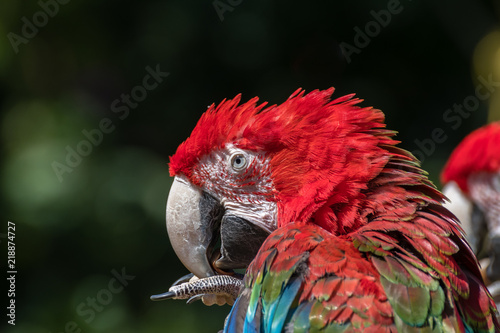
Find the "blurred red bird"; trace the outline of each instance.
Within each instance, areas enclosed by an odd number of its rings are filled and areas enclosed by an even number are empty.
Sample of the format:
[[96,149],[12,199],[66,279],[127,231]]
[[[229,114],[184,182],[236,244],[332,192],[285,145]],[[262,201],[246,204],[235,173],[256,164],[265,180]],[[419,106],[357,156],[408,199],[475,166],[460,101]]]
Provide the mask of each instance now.
[[483,262],[485,266],[485,274],[490,283],[498,282],[493,287],[498,298],[497,303],[500,302],[500,122],[495,122],[478,129],[468,135],[453,151],[441,175],[441,179],[444,184],[443,193],[451,199],[450,203],[445,204],[461,221],[467,237],[473,249],[478,256],[487,258]]

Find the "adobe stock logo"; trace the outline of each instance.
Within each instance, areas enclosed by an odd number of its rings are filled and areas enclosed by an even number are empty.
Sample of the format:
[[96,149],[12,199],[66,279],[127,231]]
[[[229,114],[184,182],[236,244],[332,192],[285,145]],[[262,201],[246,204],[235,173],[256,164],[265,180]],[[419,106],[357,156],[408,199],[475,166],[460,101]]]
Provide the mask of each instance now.
[[[474,93],[467,96],[460,102],[454,104],[443,112],[442,117],[443,122],[449,126],[454,131],[461,127],[465,120],[469,118],[473,114],[480,109],[480,103],[489,99],[491,95],[500,88],[500,81],[497,81],[491,73],[486,77],[479,75],[477,79],[479,83],[475,88]],[[411,153],[423,163],[427,157],[433,155],[436,150],[437,146],[445,142],[448,138],[447,131],[449,134],[450,130],[443,127],[436,127],[431,131],[431,135],[422,139],[415,139],[414,142],[418,149],[412,150]]]
[[354,26],[354,32],[356,33],[353,39],[353,45],[342,41],[339,46],[348,64],[352,62],[352,58],[353,54],[360,54],[362,50],[366,48],[371,43],[372,39],[376,37],[381,33],[382,29],[387,27],[391,23],[393,16],[401,13],[404,9],[399,0],[389,0],[387,3],[386,8],[378,11],[372,10],[369,12],[373,19],[365,24],[363,30],[358,26]]
[[[121,272],[114,269],[111,270],[112,277],[108,280],[106,287],[99,290],[96,293],[89,296],[83,301],[77,305],[76,312],[87,324],[91,324],[100,312],[101,312],[113,302],[114,296],[123,292],[130,282],[134,280],[137,276],[127,274],[125,267],[122,267]],[[69,320],[64,326],[64,329],[58,333],[80,333],[85,332],[79,326],[77,322],[73,320]]]
[[226,1],[220,0],[213,0],[212,4],[221,22],[224,20],[224,13],[227,12],[231,12],[244,1],[242,0],[224,0]]
[[22,44],[26,44],[38,34],[40,28],[45,27],[48,23],[50,18],[55,17],[59,13],[60,5],[68,4],[70,0],[41,0],[37,3],[42,10],[35,12],[30,19],[24,15],[21,19],[23,24],[20,33],[20,35],[10,31],[7,36],[15,53],[19,53],[19,46]]
[[[104,134],[110,134],[117,128],[112,119],[105,117],[100,120],[97,128],[89,129],[83,129],[81,132],[85,139],[80,140],[74,147],[67,145],[65,149],[67,153],[64,162],[52,161],[51,165],[59,181],[63,182],[63,176],[67,173],[72,173],[76,167],[80,165],[84,158],[90,155],[95,147],[101,144],[104,139]],[[130,110],[138,107],[140,103],[146,99],[149,91],[156,89],[170,73],[161,71],[159,63],[154,70],[151,66],[146,66],[146,70],[147,74],[143,77],[141,84],[134,86],[129,93],[122,93],[119,98],[115,99],[111,104],[110,109],[115,115],[116,113],[119,120],[124,120],[130,115]]]
[[86,302],[82,302],[77,306],[76,311],[79,316],[84,317],[85,323],[90,323],[96,318],[96,312],[102,312],[106,306],[112,302],[114,293],[115,294],[121,293],[124,289],[124,287],[128,286],[129,282],[135,279],[135,275],[128,275],[124,266],[120,273],[114,269],[111,272],[114,277],[110,279],[106,288],[101,289],[97,292],[95,297],[87,297]]

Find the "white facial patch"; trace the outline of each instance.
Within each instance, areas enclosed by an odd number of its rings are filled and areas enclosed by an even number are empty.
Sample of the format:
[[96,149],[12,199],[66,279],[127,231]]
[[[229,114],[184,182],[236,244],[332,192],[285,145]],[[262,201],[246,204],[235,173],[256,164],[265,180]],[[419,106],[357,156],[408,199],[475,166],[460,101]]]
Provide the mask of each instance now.
[[246,219],[270,232],[274,231],[277,226],[277,207],[274,195],[275,191],[271,178],[271,171],[269,165],[269,159],[263,154],[239,149],[232,144],[201,159],[196,170],[200,178],[204,180],[203,186],[208,193],[219,199],[226,211],[226,215],[235,215]]
[[468,183],[470,194],[475,203],[481,208],[487,218],[487,222],[490,236],[500,236],[500,188],[498,184],[500,178],[500,174],[494,174],[485,172],[481,172],[470,176]]

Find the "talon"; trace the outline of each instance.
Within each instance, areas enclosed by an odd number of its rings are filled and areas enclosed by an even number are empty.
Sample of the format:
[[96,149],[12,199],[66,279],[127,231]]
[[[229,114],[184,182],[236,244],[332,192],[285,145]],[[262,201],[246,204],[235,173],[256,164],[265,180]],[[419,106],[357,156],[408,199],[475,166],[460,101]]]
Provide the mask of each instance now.
[[159,301],[172,298],[176,296],[176,293],[174,292],[169,291],[164,293],[150,296],[150,299],[153,301]]
[[[172,298],[175,298],[176,294],[176,293],[169,290],[169,291],[164,293],[150,296],[150,299],[154,301],[159,301]],[[170,288],[177,286],[183,283],[190,282],[190,281],[194,276],[193,272],[177,279],[171,286]]]
[[197,295],[193,296],[186,301],[186,304],[191,304],[197,301],[202,299],[205,295],[206,294],[199,294],[201,295]]
[[192,273],[186,275],[181,277],[174,282],[171,286],[172,287],[183,283],[188,282],[194,277],[194,274]]

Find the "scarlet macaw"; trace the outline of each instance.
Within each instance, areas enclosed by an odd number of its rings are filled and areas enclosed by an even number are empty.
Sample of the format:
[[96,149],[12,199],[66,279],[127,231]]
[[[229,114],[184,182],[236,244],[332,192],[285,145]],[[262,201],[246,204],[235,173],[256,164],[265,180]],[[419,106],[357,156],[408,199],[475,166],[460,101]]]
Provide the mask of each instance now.
[[[194,277],[182,279],[166,293],[151,298],[201,298],[208,304],[235,301],[224,327],[225,332],[498,332],[500,327],[496,317],[496,307],[482,280],[477,262],[454,215],[442,206],[444,197],[427,178],[416,159],[408,152],[396,146],[395,132],[385,129],[384,116],[380,110],[358,106],[359,100],[350,95],[331,100],[334,88],[305,94],[300,88],[279,106],[258,105],[256,97],[240,105],[240,96],[209,107],[201,118],[190,136],[170,159],[170,174],[175,177],[167,204],[167,231],[175,252]],[[238,277],[237,269],[245,269],[243,280]]]
[[487,279],[491,283],[496,282],[496,293],[500,303],[500,122],[495,122],[477,129],[464,138],[462,142],[453,151],[442,172],[441,179],[444,184],[443,193],[450,198],[451,202],[445,204],[461,221],[466,232],[466,236],[477,255],[486,256],[485,264],[487,265],[485,271]]

